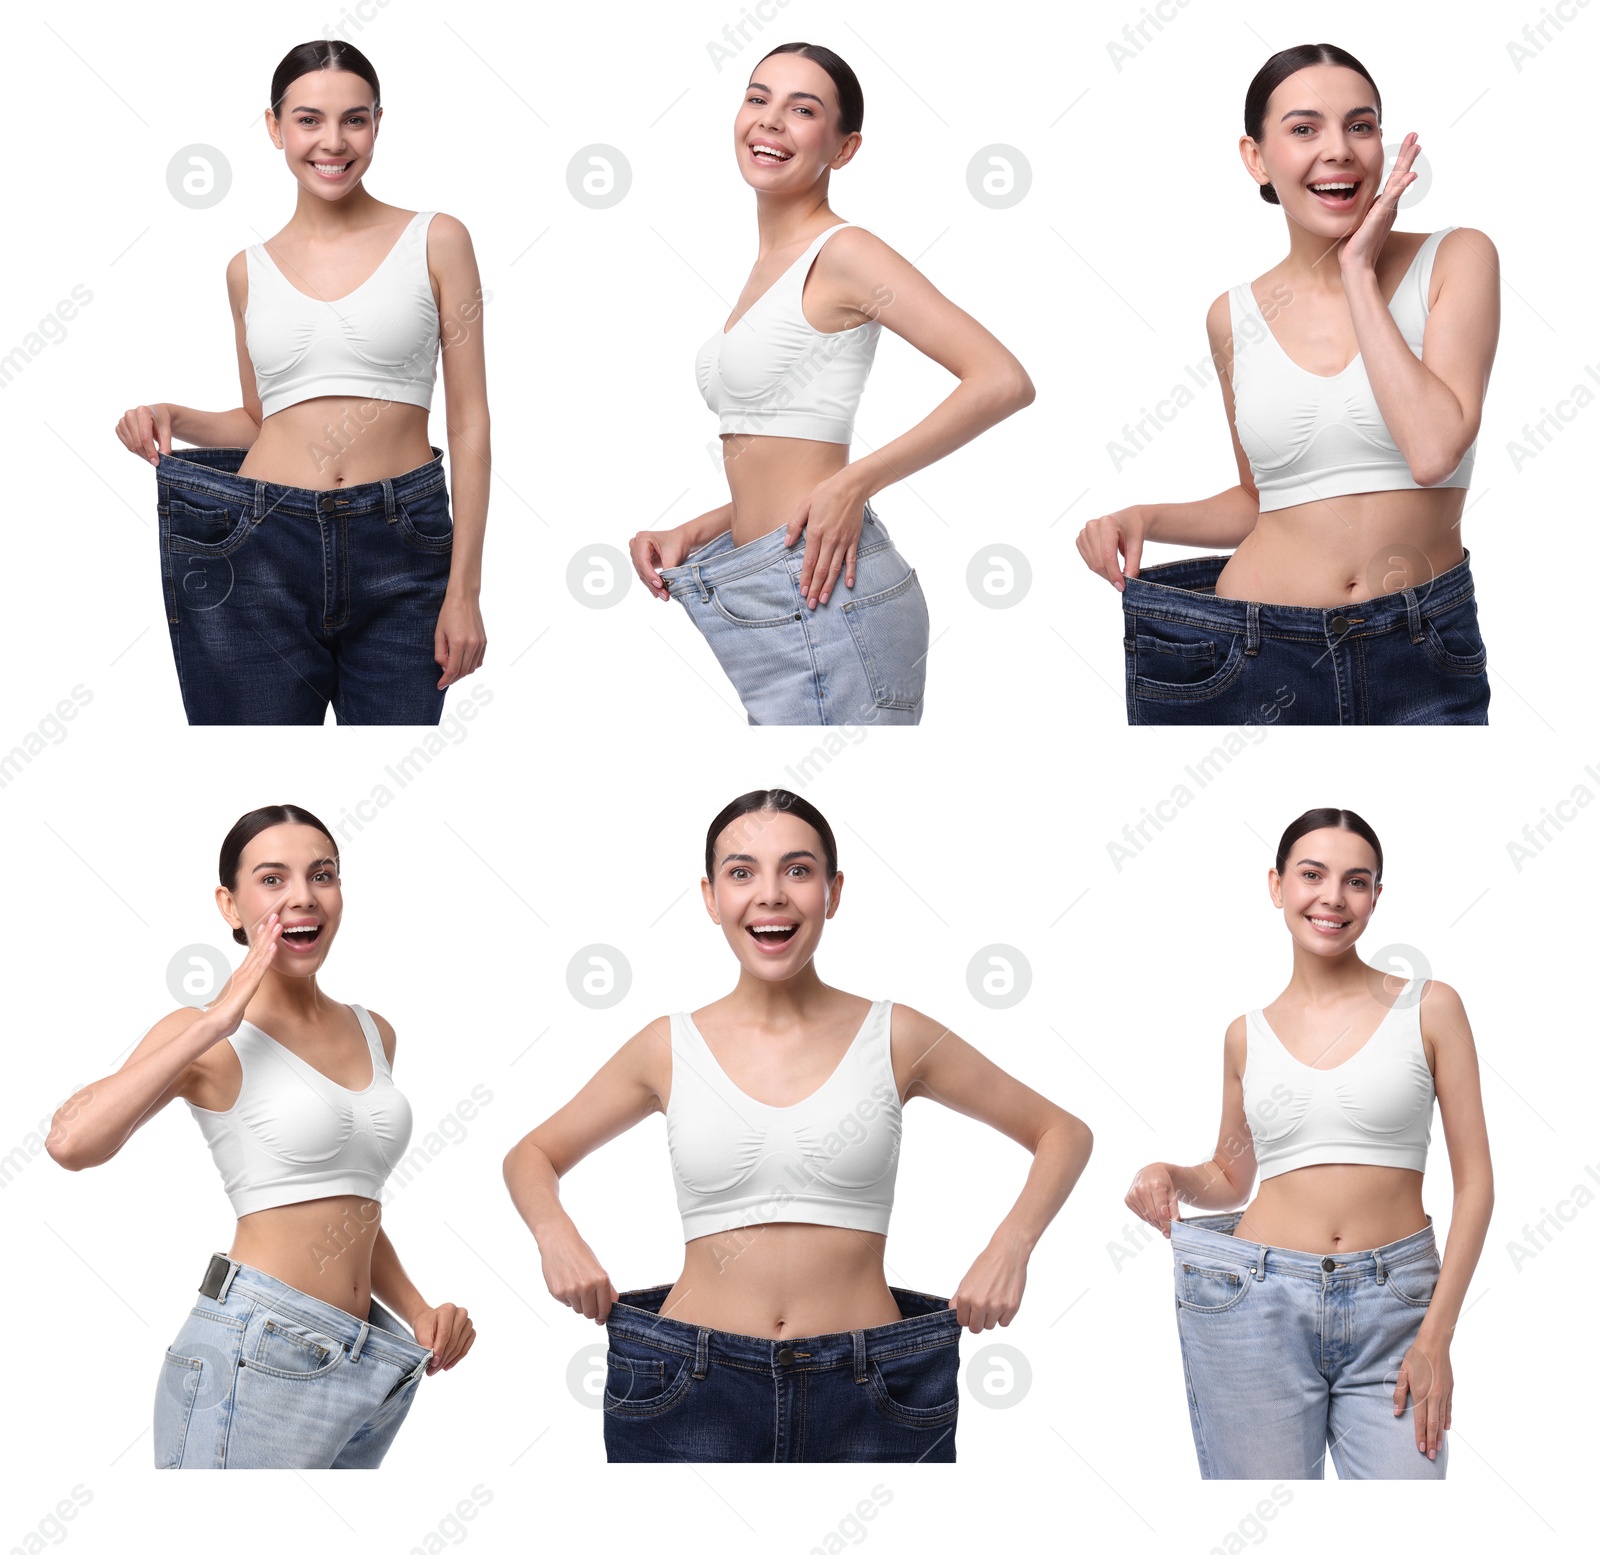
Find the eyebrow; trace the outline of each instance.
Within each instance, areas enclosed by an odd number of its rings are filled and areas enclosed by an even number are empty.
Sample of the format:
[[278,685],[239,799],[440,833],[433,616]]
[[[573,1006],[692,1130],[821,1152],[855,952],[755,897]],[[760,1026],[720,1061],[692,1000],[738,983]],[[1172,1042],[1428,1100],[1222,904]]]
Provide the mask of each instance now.
[[[328,111],[318,106],[302,105],[285,111],[293,114],[307,113],[325,115]],[[369,104],[361,104],[341,110],[343,114],[363,112],[371,112],[373,107]]]
[[[286,864],[274,862],[263,862],[254,867],[252,873],[266,869],[285,871],[290,867]],[[337,860],[331,856],[312,861],[311,868],[317,868],[331,864],[337,867]]]
[[[816,855],[810,850],[801,849],[788,852],[781,856],[779,862],[783,863],[802,858],[816,861]],[[756,863],[754,855],[744,854],[728,854],[720,861],[724,864],[732,862]]]
[[[1288,111],[1281,116],[1280,123],[1296,116],[1324,120],[1326,116],[1319,110],[1306,108]],[[1378,110],[1370,105],[1349,110],[1343,117],[1347,120],[1355,117],[1364,116],[1379,117]]]
[[[820,97],[812,93],[801,91],[793,91],[788,94],[786,101],[793,101],[797,99],[804,99],[816,103],[820,106],[827,107]],[[772,96],[772,89],[764,84],[752,81],[747,86],[747,91],[754,89],[763,91]]]
[[[1320,869],[1327,870],[1328,866],[1320,861],[1312,859],[1302,859],[1296,862],[1300,865],[1309,865]],[[1371,875],[1374,871],[1370,868],[1363,866],[1359,866],[1346,871],[1346,875],[1359,874]]]

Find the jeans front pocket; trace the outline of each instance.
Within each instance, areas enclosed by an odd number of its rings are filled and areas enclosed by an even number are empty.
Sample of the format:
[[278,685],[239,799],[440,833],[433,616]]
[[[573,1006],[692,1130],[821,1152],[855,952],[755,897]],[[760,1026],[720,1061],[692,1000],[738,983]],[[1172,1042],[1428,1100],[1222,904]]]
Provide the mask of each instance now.
[[1386,1266],[1384,1284],[1386,1289],[1409,1307],[1426,1308],[1430,1303],[1439,1275],[1441,1266],[1438,1254],[1434,1254],[1414,1259],[1401,1266]]
[[1478,626],[1475,602],[1470,596],[1437,615],[1424,614],[1422,645],[1435,666],[1443,673],[1464,676],[1486,674],[1487,654]]
[[735,627],[766,628],[796,623],[801,619],[796,585],[780,555],[763,567],[737,578],[713,585],[711,589],[711,605],[721,618]]
[[1237,681],[1248,665],[1241,634],[1136,614],[1130,610],[1125,638],[1133,695],[1142,700],[1182,702],[1204,700],[1219,695]]
[[1256,1281],[1251,1271],[1225,1266],[1201,1264],[1180,1260],[1177,1271],[1177,1298],[1179,1306],[1188,1311],[1206,1314],[1215,1314],[1229,1311],[1240,1304]]
[[933,1342],[898,1354],[877,1356],[868,1362],[868,1387],[872,1402],[878,1412],[900,1425],[929,1429],[945,1426],[956,1418],[959,1406],[959,1330],[946,1341]]
[[246,540],[253,526],[252,516],[241,504],[229,503],[225,499],[188,493],[180,496],[164,488],[158,510],[164,552],[176,554],[219,557],[230,555]]
[[337,1340],[304,1325],[285,1318],[270,1316],[263,1325],[252,1353],[244,1358],[244,1365],[276,1377],[293,1380],[309,1380],[323,1376],[340,1366],[345,1360],[344,1348]]
[[[926,600],[916,573],[891,546],[872,555],[872,572],[902,573],[899,580],[870,594],[845,598],[840,608],[849,628],[877,708],[916,711],[924,700],[930,623]],[[858,584],[878,582],[858,560]]]
[[631,1339],[613,1334],[609,1339],[606,1384],[602,1402],[603,1411],[608,1415],[637,1419],[654,1418],[665,1413],[683,1400],[694,1380],[688,1356],[660,1350]]
[[453,523],[446,490],[442,485],[437,490],[395,502],[396,526],[404,542],[414,549],[435,553],[450,551],[453,544]]

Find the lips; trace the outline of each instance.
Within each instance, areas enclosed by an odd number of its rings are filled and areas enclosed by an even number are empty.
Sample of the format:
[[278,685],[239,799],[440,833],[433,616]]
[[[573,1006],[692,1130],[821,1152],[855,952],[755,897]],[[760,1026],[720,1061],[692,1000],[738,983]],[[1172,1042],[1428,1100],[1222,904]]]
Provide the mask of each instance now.
[[283,926],[279,941],[288,949],[298,952],[310,951],[319,941],[324,926],[319,923],[310,922]]
[[798,924],[787,920],[767,920],[747,925],[745,930],[763,953],[771,955],[780,954],[794,938],[798,930]]
[[1344,212],[1352,209],[1359,194],[1363,181],[1359,179],[1337,178],[1316,179],[1307,185],[1308,190],[1319,203],[1331,211]]
[[1315,932],[1328,937],[1334,937],[1341,933],[1349,926],[1350,920],[1324,915],[1305,914],[1305,919]]
[[780,166],[792,159],[794,153],[774,143],[759,141],[750,143],[750,149],[753,159],[757,164],[767,166]]
[[336,162],[321,162],[313,160],[309,164],[317,175],[322,178],[332,180],[344,176],[354,164],[354,159],[348,161]]

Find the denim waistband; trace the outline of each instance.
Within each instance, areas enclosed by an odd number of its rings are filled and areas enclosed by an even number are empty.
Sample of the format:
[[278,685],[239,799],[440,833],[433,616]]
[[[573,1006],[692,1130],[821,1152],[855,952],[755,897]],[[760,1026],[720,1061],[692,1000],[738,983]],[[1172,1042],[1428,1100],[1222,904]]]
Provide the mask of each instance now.
[[442,449],[431,446],[433,459],[395,477],[349,486],[313,489],[243,477],[236,473],[249,450],[241,448],[184,448],[180,454],[160,454],[157,476],[159,486],[213,496],[249,508],[258,519],[268,512],[347,515],[379,511],[392,518],[394,502],[418,499],[446,486]]
[[1212,555],[1159,564],[1142,570],[1138,577],[1125,580],[1123,603],[1130,633],[1135,617],[1157,617],[1210,629],[1245,632],[1249,652],[1262,635],[1340,641],[1382,634],[1404,626],[1414,642],[1422,639],[1424,614],[1436,615],[1472,596],[1474,587],[1469,567],[1470,552],[1464,552],[1463,561],[1432,579],[1410,588],[1337,607],[1290,606],[1214,596],[1210,591],[1230,557]]
[[417,1344],[402,1322],[373,1298],[367,1322],[340,1308],[315,1298],[252,1266],[229,1260],[231,1267],[215,1300],[201,1292],[197,1304],[225,1308],[230,1297],[241,1295],[254,1300],[279,1315],[302,1324],[336,1341],[348,1351],[350,1361],[358,1361],[363,1356],[374,1356],[408,1370],[423,1367],[434,1352]]
[[1388,1268],[1402,1266],[1421,1258],[1437,1255],[1431,1215],[1425,1228],[1378,1248],[1325,1255],[1264,1245],[1234,1237],[1230,1232],[1242,1217],[1243,1210],[1170,1222],[1173,1251],[1185,1249],[1250,1272],[1256,1279],[1265,1279],[1268,1272],[1321,1281],[1373,1277],[1382,1284]]
[[[659,569],[659,575],[672,594],[699,593],[703,598],[709,588],[764,569],[780,557],[791,556],[798,568],[803,556],[803,538],[793,546],[785,546],[784,539],[788,529],[787,524],[741,546],[733,547],[730,529],[689,554],[680,565]],[[858,545],[858,554],[869,547],[890,543],[888,534],[869,504],[864,507],[862,529]]]
[[670,1284],[620,1293],[608,1316],[607,1329],[619,1335],[695,1358],[694,1376],[702,1376],[710,1361],[782,1373],[854,1365],[858,1379],[864,1379],[866,1362],[949,1342],[960,1321],[946,1298],[889,1286],[904,1316],[896,1321],[863,1329],[815,1336],[775,1339],[732,1333],[658,1315]]

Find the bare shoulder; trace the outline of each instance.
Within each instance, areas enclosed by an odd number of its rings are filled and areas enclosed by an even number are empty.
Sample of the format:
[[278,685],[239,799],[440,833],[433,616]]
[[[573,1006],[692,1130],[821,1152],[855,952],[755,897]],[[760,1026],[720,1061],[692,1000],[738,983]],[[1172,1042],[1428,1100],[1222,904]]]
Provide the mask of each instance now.
[[1490,289],[1497,288],[1500,274],[1500,263],[1497,249],[1489,236],[1478,228],[1458,227],[1447,233],[1440,241],[1435,252],[1432,278],[1435,297],[1442,286],[1459,283]]
[[460,219],[448,213],[440,211],[434,213],[427,229],[427,244],[430,258],[437,259],[466,258],[472,255],[472,243],[468,229]]
[[1241,1014],[1232,1020],[1226,1029],[1225,1038],[1225,1056],[1233,1069],[1242,1072],[1247,1052],[1248,1040],[1248,1030],[1247,1015]]
[[[168,1095],[193,1098],[207,1082],[233,1083],[235,1089],[242,1072],[237,1055],[229,1041],[218,1042],[191,1061],[169,1089]],[[157,1052],[183,1034],[204,1013],[199,1007],[183,1006],[170,1012],[158,1020],[131,1050],[125,1064]]]
[[391,1023],[375,1011],[368,1009],[367,1013],[376,1027],[387,1058],[392,1065],[396,1049],[396,1033]]
[[890,1025],[891,1048],[898,1055],[903,1054],[908,1063],[915,1065],[927,1057],[943,1039],[955,1034],[944,1023],[910,1006],[896,1002],[892,1005]]
[[1467,1018],[1463,1002],[1455,987],[1436,979],[1425,981],[1419,995],[1419,1004],[1423,1025],[1431,1033],[1446,1034],[1451,1030],[1460,1033],[1464,1032]]

